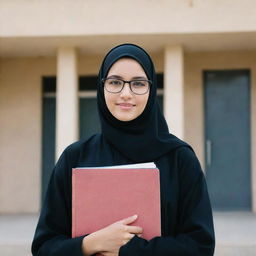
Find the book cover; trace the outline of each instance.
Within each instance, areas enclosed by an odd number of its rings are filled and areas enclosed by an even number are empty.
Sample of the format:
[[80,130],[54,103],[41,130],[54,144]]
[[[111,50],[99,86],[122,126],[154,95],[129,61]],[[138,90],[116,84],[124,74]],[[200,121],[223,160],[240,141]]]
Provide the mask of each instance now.
[[92,233],[109,225],[115,222],[133,215],[137,214],[139,218],[131,225],[141,226],[143,229],[142,237],[148,240],[156,236],[161,236],[160,190],[159,171],[153,164],[139,164],[137,165],[131,165],[104,167],[88,168],[74,168],[72,171],[72,237],[76,237]]

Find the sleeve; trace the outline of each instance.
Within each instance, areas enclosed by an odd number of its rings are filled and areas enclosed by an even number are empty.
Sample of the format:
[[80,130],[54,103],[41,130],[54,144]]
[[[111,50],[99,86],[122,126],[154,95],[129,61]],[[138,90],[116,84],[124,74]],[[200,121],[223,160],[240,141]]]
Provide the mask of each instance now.
[[179,191],[178,206],[177,230],[176,234],[172,236],[156,237],[148,241],[137,236],[132,239],[125,245],[120,248],[119,256],[126,256],[130,255],[137,256],[191,256],[209,256],[214,254],[215,241],[214,232],[212,212],[204,175],[199,162],[195,154],[189,148],[184,150],[180,151],[177,162],[179,175]]
[[32,244],[32,256],[50,256],[54,255],[63,256],[68,256],[70,255],[79,256],[83,255],[81,246],[83,237],[71,238],[71,167],[68,163],[67,152],[65,150],[58,161],[51,176],[44,202],[39,219]]

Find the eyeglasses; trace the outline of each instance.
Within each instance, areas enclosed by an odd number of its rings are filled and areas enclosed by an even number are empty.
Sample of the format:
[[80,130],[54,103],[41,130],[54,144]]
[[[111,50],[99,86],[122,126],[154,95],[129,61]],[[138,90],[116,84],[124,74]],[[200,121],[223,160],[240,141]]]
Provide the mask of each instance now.
[[121,79],[113,78],[105,78],[107,79],[102,79],[102,81],[106,90],[111,93],[119,93],[123,90],[125,83],[128,83],[131,91],[135,94],[140,95],[146,94],[149,90],[150,86],[152,83],[152,81],[148,80],[136,80],[126,81]]

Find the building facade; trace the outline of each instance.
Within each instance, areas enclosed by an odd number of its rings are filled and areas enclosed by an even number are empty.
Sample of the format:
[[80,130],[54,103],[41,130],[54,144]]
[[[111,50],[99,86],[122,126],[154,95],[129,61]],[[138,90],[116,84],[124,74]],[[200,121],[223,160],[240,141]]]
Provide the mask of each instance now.
[[56,1],[30,0],[2,0],[0,4],[0,213],[30,213],[39,211],[46,186],[55,161],[67,145],[79,139],[84,139],[100,129],[97,117],[96,100],[96,78],[103,56],[114,46],[126,42],[138,44],[147,50],[153,58],[158,75],[159,87],[158,96],[171,132],[193,146],[205,173],[213,208],[217,211],[256,211],[256,17],[254,12],[256,5],[254,0],[226,0],[222,1],[210,0],[161,0],[121,1],[79,0],[75,1],[61,0]]

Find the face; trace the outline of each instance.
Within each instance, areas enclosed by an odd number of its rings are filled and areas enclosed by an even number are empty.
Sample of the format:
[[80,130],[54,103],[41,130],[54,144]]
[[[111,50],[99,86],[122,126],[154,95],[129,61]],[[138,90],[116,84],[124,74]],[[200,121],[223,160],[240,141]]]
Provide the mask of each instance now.
[[[106,104],[109,110],[114,117],[121,121],[130,121],[138,117],[142,113],[146,106],[149,95],[149,90],[146,94],[140,95],[135,94],[131,91],[128,83],[125,83],[123,90],[119,93],[111,93],[105,90],[104,88],[104,92]],[[143,69],[139,63],[133,59],[127,58],[122,58],[115,62],[110,69],[108,73],[107,78],[118,78],[123,80],[128,81],[136,79],[144,79],[148,80],[148,79]]]

